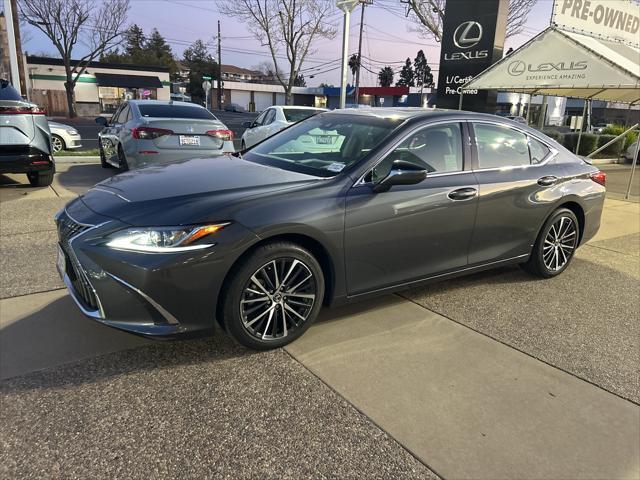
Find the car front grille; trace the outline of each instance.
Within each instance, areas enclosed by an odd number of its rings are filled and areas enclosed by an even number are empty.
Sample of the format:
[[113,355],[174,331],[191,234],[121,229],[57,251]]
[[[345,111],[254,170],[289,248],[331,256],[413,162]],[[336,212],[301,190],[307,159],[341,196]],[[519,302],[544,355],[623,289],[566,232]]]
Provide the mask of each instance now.
[[95,311],[99,310],[99,303],[95,292],[88,279],[85,271],[80,263],[71,246],[71,242],[74,238],[92,227],[93,226],[78,223],[73,220],[66,212],[62,212],[58,219],[58,235],[60,244],[65,256],[65,266],[66,273],[72,285],[77,297],[81,300],[87,310]]

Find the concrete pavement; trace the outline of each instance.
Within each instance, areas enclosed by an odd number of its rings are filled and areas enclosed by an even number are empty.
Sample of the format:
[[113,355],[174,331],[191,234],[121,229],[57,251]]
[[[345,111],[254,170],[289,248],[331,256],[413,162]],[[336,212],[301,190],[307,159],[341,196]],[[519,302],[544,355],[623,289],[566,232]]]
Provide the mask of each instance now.
[[222,335],[202,341],[151,342],[107,328],[81,317],[55,275],[51,246],[56,244],[51,215],[68,200],[111,172],[96,165],[62,165],[51,189],[29,189],[0,175],[0,293],[8,298],[0,300],[0,373],[2,390],[0,476],[9,478],[30,476],[113,477],[183,476],[243,478],[436,478],[428,466],[445,478],[636,478],[640,477],[639,442],[640,437],[638,360],[638,292],[640,273],[640,210],[638,204],[608,199],[599,236],[579,251],[575,262],[564,274],[550,281],[535,281],[516,268],[497,270],[447,282],[329,312],[288,350],[295,359],[280,351],[256,355],[234,346]]
[[605,479],[637,479],[640,472],[640,409],[635,405],[408,301],[392,296],[362,306],[356,305],[329,313],[296,342],[286,348],[294,357],[380,426],[443,478],[522,479]]

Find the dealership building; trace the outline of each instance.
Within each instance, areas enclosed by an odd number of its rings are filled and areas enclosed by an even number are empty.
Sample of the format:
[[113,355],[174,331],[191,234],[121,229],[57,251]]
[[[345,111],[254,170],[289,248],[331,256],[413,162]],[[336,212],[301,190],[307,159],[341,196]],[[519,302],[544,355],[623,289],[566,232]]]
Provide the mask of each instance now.
[[[97,62],[90,62],[86,70],[79,78],[75,88],[76,105],[79,116],[94,116],[113,113],[120,102],[129,99],[147,99],[170,100],[171,85],[167,68]],[[28,81],[29,99],[35,103],[45,106],[51,115],[65,115],[67,111],[66,96],[64,84],[66,80],[64,65],[61,59],[33,56],[26,56],[26,65]]]

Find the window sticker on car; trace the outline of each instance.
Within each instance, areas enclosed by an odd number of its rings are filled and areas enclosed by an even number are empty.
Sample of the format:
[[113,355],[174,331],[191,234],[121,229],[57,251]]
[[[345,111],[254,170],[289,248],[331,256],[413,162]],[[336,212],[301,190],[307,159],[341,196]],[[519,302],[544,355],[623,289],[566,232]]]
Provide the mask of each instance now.
[[344,169],[345,165],[341,163],[337,162],[335,162],[327,166],[327,170],[334,172],[340,172]]
[[445,158],[446,171],[454,171],[458,170],[458,166],[457,159],[455,154],[448,154],[444,156]]

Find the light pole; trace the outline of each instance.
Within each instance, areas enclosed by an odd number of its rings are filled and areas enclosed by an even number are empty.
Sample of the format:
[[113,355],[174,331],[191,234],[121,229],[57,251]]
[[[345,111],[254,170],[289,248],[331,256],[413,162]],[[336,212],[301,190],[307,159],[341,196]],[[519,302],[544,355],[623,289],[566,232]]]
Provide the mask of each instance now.
[[342,62],[341,79],[340,102],[339,108],[344,109],[346,101],[346,87],[347,79],[348,57],[349,28],[350,24],[350,14],[360,1],[358,0],[337,0],[336,5],[338,8],[344,12],[343,35]]
[[17,12],[13,12],[11,0],[4,0],[4,6],[6,22],[9,52],[9,58],[11,74],[11,81],[13,86],[21,93],[20,77],[19,72],[16,42],[13,17]]

